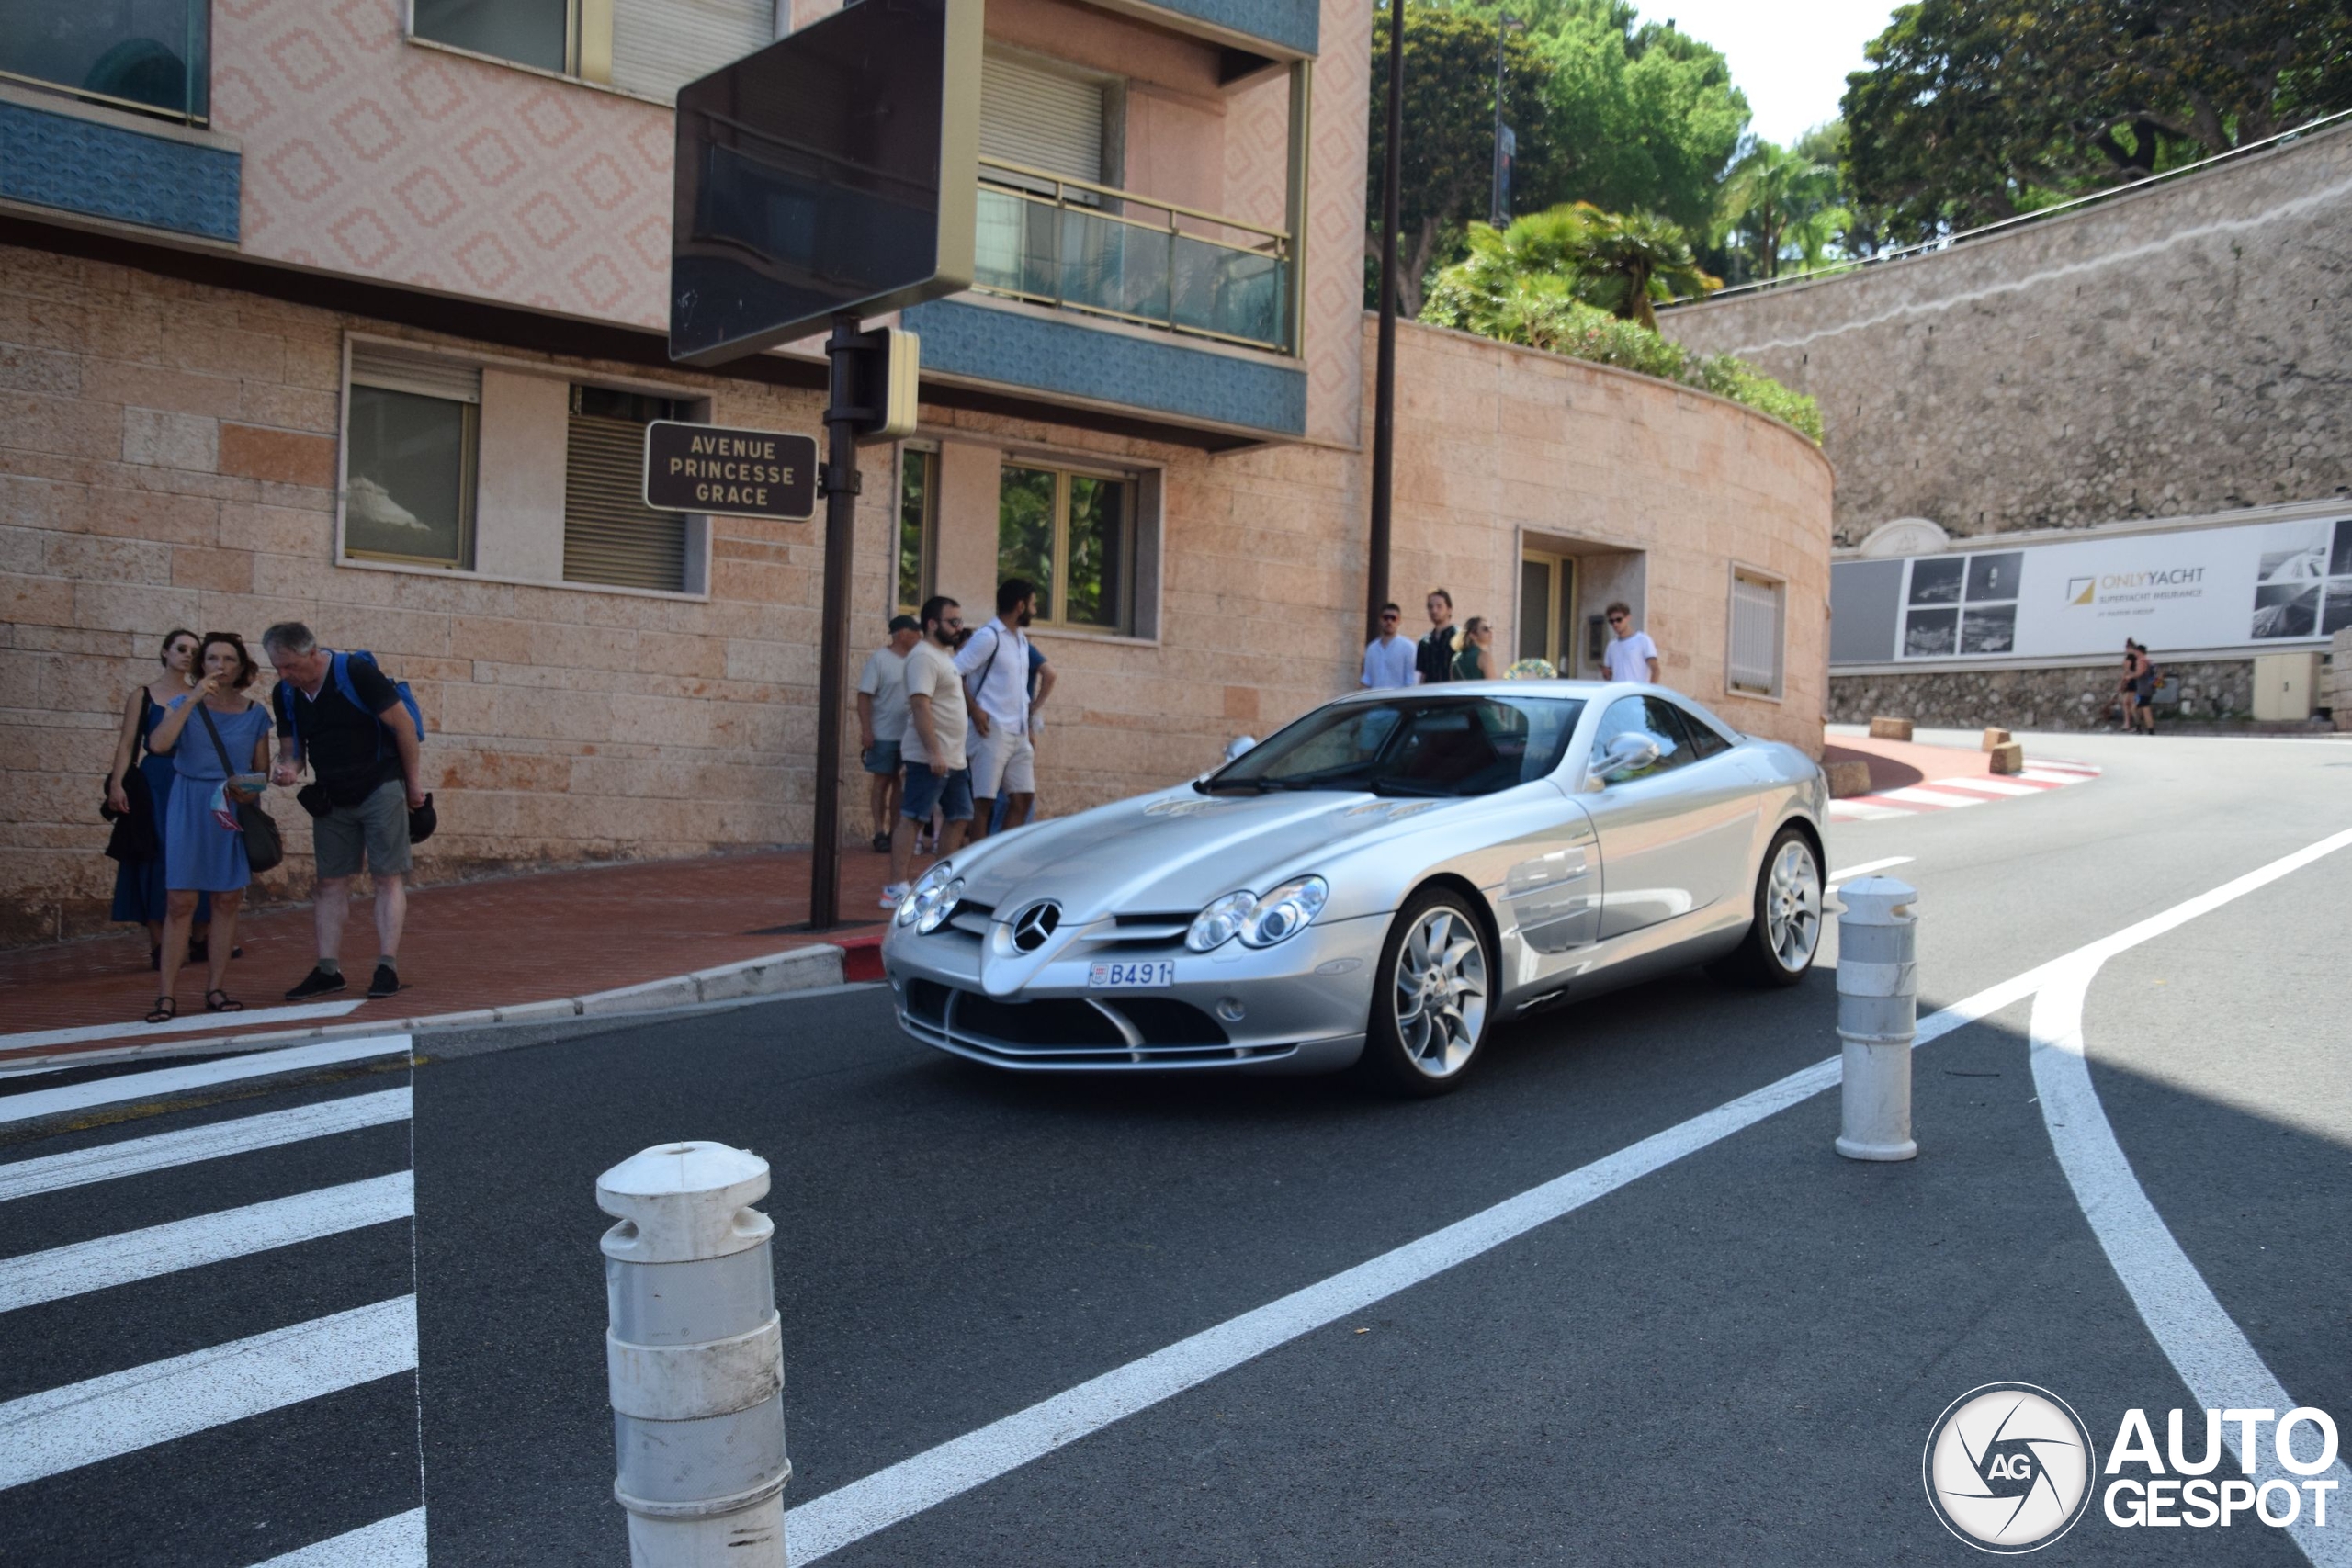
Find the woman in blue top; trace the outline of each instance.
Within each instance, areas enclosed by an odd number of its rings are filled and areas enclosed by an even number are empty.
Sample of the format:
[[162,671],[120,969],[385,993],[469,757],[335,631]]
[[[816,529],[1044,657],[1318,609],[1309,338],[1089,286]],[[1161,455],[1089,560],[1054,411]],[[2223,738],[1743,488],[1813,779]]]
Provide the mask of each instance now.
[[[191,693],[170,703],[149,740],[150,751],[173,758],[176,777],[166,811],[164,840],[167,900],[160,994],[146,1021],[161,1023],[176,1016],[175,990],[200,894],[210,894],[213,928],[209,954],[206,1007],[211,1012],[243,1010],[222,987],[244,889],[252,878],[241,831],[220,821],[213,801],[223,782],[241,774],[267,774],[271,722],[267,708],[243,696],[258,670],[237,634],[214,632],[201,637],[197,666],[202,676]],[[229,801],[258,799],[259,789],[231,786],[226,791]]]
[[[151,940],[151,970],[159,968],[167,898],[163,852],[166,808],[175,771],[171,759],[143,749],[148,738],[164,717],[168,703],[192,690],[198,639],[197,633],[182,628],[166,634],[158,658],[164,670],[156,680],[135,690],[127,702],[114,762],[107,782],[107,802],[115,812],[127,815],[132,807],[124,781],[134,767],[143,780],[154,826],[157,853],[152,860],[119,863],[110,913],[112,921],[144,924]],[[209,914],[208,900],[200,897],[192,930],[191,953],[203,958]]]

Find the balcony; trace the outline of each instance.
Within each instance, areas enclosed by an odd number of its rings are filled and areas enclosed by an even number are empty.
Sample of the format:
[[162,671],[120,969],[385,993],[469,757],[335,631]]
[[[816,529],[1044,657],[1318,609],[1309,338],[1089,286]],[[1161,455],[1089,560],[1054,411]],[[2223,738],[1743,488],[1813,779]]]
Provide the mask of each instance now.
[[210,30],[209,0],[111,0],[105,4],[23,5],[6,7],[15,16],[0,25],[0,80],[66,94],[82,102],[198,125],[208,122]]
[[983,155],[978,205],[974,289],[981,292],[1277,354],[1295,353],[1291,324],[1292,246],[1289,233]]

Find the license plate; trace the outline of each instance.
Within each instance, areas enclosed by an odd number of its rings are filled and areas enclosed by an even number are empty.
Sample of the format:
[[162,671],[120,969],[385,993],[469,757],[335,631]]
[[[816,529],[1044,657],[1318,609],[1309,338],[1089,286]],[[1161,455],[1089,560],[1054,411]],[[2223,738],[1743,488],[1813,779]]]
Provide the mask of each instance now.
[[1091,964],[1088,981],[1089,988],[1155,988],[1171,987],[1175,982],[1175,963],[1171,960],[1134,962],[1098,962]]

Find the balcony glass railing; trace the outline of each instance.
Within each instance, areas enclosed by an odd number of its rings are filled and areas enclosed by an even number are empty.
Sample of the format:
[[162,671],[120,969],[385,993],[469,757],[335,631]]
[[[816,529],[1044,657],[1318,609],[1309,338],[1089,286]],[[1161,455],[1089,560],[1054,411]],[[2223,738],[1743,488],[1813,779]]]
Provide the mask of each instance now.
[[1286,354],[1294,352],[1290,319],[1291,241],[1285,232],[983,156],[980,169],[974,287],[982,291]]
[[209,118],[209,0],[0,0],[0,79],[61,91],[84,100],[198,124]]

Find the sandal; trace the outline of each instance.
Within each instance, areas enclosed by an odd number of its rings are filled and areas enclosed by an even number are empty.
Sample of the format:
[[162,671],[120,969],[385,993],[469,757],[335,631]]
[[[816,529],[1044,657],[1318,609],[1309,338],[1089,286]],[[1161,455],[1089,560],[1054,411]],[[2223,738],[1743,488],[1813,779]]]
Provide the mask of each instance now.
[[227,994],[224,990],[217,988],[205,992],[205,1003],[208,1012],[238,1012],[243,1010],[243,1004]]
[[151,1024],[171,1021],[176,1018],[176,1003],[175,998],[164,996],[157,998],[155,1006],[145,1014],[144,1021]]

